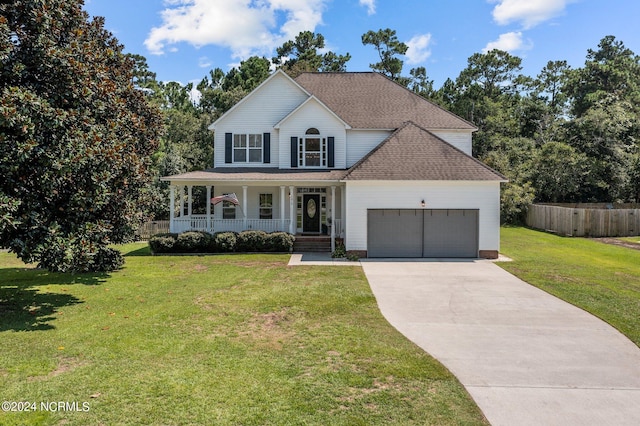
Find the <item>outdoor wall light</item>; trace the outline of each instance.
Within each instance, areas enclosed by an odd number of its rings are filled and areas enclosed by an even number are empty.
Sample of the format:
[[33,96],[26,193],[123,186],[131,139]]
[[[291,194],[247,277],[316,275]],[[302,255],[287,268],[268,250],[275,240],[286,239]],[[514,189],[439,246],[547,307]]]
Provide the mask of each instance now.
[[426,205],[424,198],[421,202],[421,207],[423,207],[423,209]]

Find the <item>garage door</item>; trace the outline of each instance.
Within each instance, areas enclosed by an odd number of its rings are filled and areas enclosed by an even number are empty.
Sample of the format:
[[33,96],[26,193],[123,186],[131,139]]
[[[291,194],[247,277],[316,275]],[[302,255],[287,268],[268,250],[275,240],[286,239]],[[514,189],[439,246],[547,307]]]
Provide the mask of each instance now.
[[478,210],[464,209],[369,209],[368,214],[368,257],[434,257],[475,258],[478,254]]

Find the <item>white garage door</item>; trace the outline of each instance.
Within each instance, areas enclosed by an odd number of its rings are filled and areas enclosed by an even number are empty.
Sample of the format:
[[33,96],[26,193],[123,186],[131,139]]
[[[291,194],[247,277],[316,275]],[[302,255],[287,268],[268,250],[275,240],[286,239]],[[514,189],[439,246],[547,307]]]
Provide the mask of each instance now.
[[476,258],[478,254],[478,210],[468,209],[369,209],[368,213],[368,257],[436,257],[459,258]]

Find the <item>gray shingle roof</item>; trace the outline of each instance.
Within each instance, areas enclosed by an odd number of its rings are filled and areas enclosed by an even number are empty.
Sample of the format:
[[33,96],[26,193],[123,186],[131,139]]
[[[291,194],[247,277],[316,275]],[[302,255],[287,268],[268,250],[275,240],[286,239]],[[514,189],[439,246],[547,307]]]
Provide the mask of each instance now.
[[412,121],[420,126],[432,130],[439,129],[476,130],[474,125],[428,101],[380,74],[372,72],[358,72],[354,73],[303,73],[294,80],[310,93],[314,95],[352,127],[364,129],[397,129],[405,122]]
[[507,179],[481,162],[461,151],[435,135],[411,122],[407,122],[373,150],[350,168],[344,179],[349,180],[399,180],[474,181],[506,181]]

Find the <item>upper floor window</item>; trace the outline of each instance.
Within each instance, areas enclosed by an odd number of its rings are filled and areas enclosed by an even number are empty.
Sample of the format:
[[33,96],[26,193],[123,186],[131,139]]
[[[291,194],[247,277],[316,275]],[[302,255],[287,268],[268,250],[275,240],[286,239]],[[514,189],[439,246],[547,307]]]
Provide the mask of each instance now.
[[233,162],[263,162],[263,134],[233,134]]
[[321,136],[319,130],[315,128],[309,128],[305,133],[304,137],[299,139],[298,154],[299,157],[298,162],[299,167],[327,167],[327,139],[322,137]]

